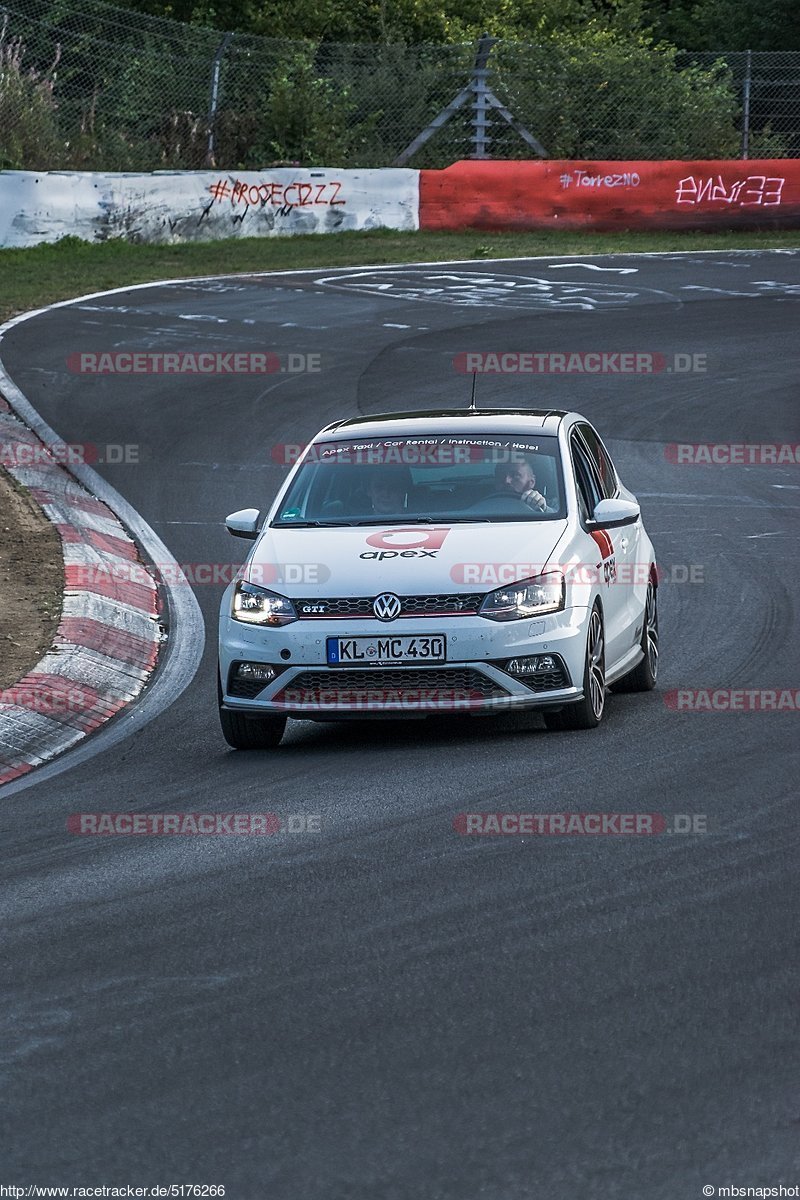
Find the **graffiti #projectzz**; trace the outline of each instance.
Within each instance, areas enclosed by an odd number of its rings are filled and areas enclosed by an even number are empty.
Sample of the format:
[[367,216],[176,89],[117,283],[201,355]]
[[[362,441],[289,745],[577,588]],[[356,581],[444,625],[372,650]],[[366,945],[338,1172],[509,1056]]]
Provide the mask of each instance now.
[[293,181],[289,183],[266,181],[256,184],[238,180],[219,179],[208,187],[214,203],[229,199],[232,205],[265,206],[269,204],[282,208],[321,206],[330,207],[346,204],[345,198],[339,198],[342,186],[341,181],[329,180],[314,183]]

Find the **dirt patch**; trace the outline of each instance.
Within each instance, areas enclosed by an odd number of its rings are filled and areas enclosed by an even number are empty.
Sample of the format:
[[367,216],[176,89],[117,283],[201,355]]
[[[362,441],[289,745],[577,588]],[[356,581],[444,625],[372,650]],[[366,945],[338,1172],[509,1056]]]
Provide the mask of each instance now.
[[50,647],[60,619],[64,581],[64,566],[60,539],[55,528],[29,493],[0,467],[0,688],[10,686],[27,673]]

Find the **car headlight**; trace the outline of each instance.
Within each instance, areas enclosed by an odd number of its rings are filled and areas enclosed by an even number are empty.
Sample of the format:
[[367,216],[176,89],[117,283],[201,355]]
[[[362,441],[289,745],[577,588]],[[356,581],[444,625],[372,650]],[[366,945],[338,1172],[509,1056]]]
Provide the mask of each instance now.
[[238,581],[233,596],[232,615],[234,619],[248,624],[275,626],[285,625],[298,619],[292,602],[287,598],[262,587],[243,581]]
[[558,611],[565,607],[565,588],[563,576],[559,573],[549,573],[515,583],[489,593],[485,598],[479,611],[480,615],[496,621],[511,621]]

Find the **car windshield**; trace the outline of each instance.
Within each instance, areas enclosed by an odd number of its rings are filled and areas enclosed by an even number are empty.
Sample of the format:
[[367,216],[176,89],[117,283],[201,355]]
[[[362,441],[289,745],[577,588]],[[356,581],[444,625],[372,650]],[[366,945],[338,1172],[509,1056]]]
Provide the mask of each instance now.
[[272,524],[276,526],[385,524],[392,521],[506,522],[559,520],[565,517],[563,478],[557,439],[552,436],[473,435],[438,435],[335,441],[310,446]]

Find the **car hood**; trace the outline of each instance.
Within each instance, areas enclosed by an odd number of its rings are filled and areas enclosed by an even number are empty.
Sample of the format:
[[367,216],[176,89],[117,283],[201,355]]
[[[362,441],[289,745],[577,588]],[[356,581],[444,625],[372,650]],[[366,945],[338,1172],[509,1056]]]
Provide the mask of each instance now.
[[422,594],[486,592],[511,581],[534,576],[547,564],[567,528],[566,520],[516,523],[428,524],[293,529],[267,528],[260,537],[243,571],[244,578],[294,597],[333,596],[373,596],[385,590],[405,594]]

